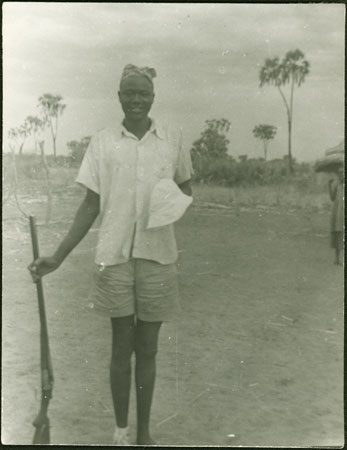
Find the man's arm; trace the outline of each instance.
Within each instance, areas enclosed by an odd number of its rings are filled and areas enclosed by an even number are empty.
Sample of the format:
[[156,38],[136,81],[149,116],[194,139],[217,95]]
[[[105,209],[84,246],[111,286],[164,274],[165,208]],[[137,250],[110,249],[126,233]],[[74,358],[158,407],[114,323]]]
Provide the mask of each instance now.
[[91,227],[99,213],[100,204],[99,195],[88,188],[85,197],[77,211],[72,225],[68,233],[59,246],[53,256],[39,258],[31,263],[28,268],[30,271],[35,282],[41,277],[57,269],[72,250],[74,249],[87,233]]
[[188,180],[184,182],[178,185],[178,186],[184,194],[189,195],[187,196],[192,196],[191,180]]

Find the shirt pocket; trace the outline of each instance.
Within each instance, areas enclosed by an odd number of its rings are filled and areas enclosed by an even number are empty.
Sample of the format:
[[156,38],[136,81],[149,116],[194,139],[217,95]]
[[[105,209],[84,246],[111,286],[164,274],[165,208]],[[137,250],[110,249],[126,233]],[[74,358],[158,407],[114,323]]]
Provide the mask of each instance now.
[[169,178],[173,178],[174,174],[174,164],[172,158],[172,156],[170,155],[169,151],[162,151],[156,156],[153,167],[154,169],[154,174],[157,179]]
[[133,172],[136,167],[136,162],[134,161],[134,157],[131,152],[125,153],[127,152],[121,151],[120,145],[116,145],[114,148],[112,153],[110,157],[110,168],[114,171],[123,173],[127,176]]

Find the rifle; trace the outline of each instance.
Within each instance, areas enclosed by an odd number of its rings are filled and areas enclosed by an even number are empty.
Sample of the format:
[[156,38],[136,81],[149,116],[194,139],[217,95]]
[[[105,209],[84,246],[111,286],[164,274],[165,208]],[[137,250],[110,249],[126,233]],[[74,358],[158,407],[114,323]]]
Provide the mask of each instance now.
[[[51,359],[49,345],[47,325],[46,319],[43,288],[41,278],[36,283],[40,321],[40,340],[41,384],[41,406],[38,414],[33,423],[34,427],[36,428],[33,440],[33,445],[44,445],[50,443],[50,423],[47,414],[50,399],[52,398],[53,383],[54,379]],[[29,218],[32,244],[34,260],[36,260],[39,256],[39,251],[35,217],[31,216]]]

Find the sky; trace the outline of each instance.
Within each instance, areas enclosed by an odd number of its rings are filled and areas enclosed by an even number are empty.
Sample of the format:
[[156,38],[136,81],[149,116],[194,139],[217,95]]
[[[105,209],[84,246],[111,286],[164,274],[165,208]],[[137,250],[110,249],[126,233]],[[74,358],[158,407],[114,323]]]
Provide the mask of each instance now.
[[[157,74],[155,81],[155,99],[150,116],[183,127],[186,145],[190,147],[204,129],[206,120],[225,118],[232,122],[228,134],[230,154],[235,157],[246,154],[250,157],[263,157],[262,143],[254,138],[252,131],[257,124],[269,124],[277,127],[277,133],[268,150],[269,159],[283,157],[287,152],[288,136],[286,110],[279,93],[273,86],[259,87],[259,72],[266,58],[282,57],[290,50],[301,49],[310,64],[310,71],[305,81],[294,93],[294,104],[292,146],[293,156],[299,161],[312,161],[322,156],[325,150],[338,144],[344,138],[344,52],[345,8],[343,4],[296,4],[200,3],[67,3],[3,2],[3,123],[4,151],[8,151],[7,133],[10,128],[20,126],[28,115],[38,115],[37,100],[44,93],[61,94],[66,107],[59,124],[57,144],[58,154],[67,154],[66,142],[80,139],[123,119],[117,94],[121,72],[126,64],[155,67]],[[45,137],[47,153],[52,153],[51,138],[47,130]],[[26,152],[33,151],[33,141],[29,138],[24,147]]]

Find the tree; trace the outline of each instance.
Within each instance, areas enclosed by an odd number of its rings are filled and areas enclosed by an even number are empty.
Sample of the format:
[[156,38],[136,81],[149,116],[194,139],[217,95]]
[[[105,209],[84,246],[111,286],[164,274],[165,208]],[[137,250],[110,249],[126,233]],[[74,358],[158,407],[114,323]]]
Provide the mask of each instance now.
[[205,128],[202,132],[199,139],[193,143],[192,152],[192,157],[205,157],[216,158],[225,157],[227,154],[229,140],[226,137],[224,133],[228,132],[230,128],[231,124],[227,119],[214,120],[205,120]]
[[18,128],[19,138],[20,138],[19,155],[22,155],[24,146],[24,144],[26,140],[30,134],[27,123],[25,122]]
[[[292,156],[291,139],[293,116],[293,105],[294,89],[295,85],[300,86],[309,72],[309,62],[304,59],[304,54],[301,50],[297,49],[292,51],[287,52],[284,58],[280,61],[278,57],[270,59],[266,59],[264,65],[261,69],[259,74],[261,87],[266,84],[273,85],[278,89],[286,109],[288,122],[288,160],[290,172],[293,172],[293,163]],[[289,98],[286,98],[282,89],[281,88],[288,83],[290,87]]]
[[266,162],[267,156],[267,152],[269,140],[271,140],[275,137],[277,130],[275,126],[263,124],[261,124],[256,126],[253,130],[253,133],[255,138],[259,138],[263,143],[264,147],[264,156]]
[[36,153],[39,147],[41,158],[42,164],[45,171],[46,191],[47,195],[47,199],[46,214],[45,223],[48,224],[50,220],[51,216],[52,204],[52,195],[51,188],[50,173],[45,154],[45,150],[44,147],[45,143],[43,139],[41,139],[42,132],[44,131],[46,124],[45,118],[41,118],[36,116],[28,116],[25,121],[29,133],[33,135],[35,144],[35,151]]
[[62,96],[58,95],[54,95],[47,93],[41,96],[38,101],[38,105],[44,117],[45,122],[50,129],[52,137],[53,142],[53,146],[54,158],[56,158],[56,142],[57,138],[59,117],[62,115],[66,107],[66,105],[62,103]]
[[45,127],[45,120],[40,118],[41,117],[33,116],[28,116],[25,120],[25,126],[27,130],[27,133],[33,135],[35,148],[35,152],[37,153],[38,149],[38,144],[40,136],[43,131]]
[[50,221],[51,217],[52,207],[52,192],[51,187],[50,172],[48,164],[46,158],[44,146],[45,144],[44,140],[40,140],[39,143],[40,150],[42,163],[45,171],[46,187],[47,198],[46,209],[45,224],[48,225]]
[[9,144],[12,154],[15,150],[16,145],[17,147],[17,141],[19,136],[18,129],[13,127],[8,132],[8,137],[10,141],[10,144]]
[[12,145],[14,144],[13,152],[17,146],[18,148],[18,155],[22,155],[24,145],[25,141],[29,135],[29,130],[26,122],[19,127],[15,127],[10,129],[8,135],[9,138],[13,144],[9,144]]

